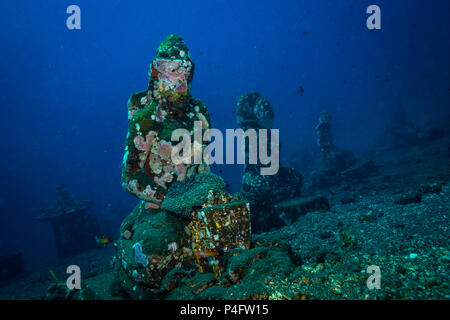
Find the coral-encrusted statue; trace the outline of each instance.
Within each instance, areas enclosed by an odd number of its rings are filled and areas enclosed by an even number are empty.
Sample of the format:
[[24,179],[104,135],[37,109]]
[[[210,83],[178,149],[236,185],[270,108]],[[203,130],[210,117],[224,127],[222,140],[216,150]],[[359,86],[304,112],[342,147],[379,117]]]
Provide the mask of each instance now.
[[[172,133],[178,129],[185,129],[192,136],[197,127],[194,122],[201,122],[203,130],[209,128],[209,116],[206,108],[201,101],[190,96],[190,89],[194,68],[187,46],[178,35],[170,35],[160,45],[150,67],[150,82],[147,90],[132,95],[128,103],[129,125],[122,171],[122,182],[125,189],[142,201],[122,223],[120,230],[120,238],[115,243],[117,254],[114,259],[115,282],[111,289],[113,295],[135,299],[160,298],[176,287],[163,285],[165,278],[181,270],[198,270],[202,272],[212,271],[218,278],[225,269],[223,255],[236,248],[249,249],[251,236],[249,207],[247,202],[238,195],[230,195],[224,191],[225,183],[222,178],[210,173],[207,163],[191,164],[196,161],[175,163],[171,153],[179,153],[171,141]],[[190,156],[196,158],[195,144]]]
[[149,72],[150,80],[148,89],[142,92],[134,93],[130,98],[128,104],[128,114],[129,124],[122,169],[122,178],[123,188],[145,202],[146,209],[155,209],[159,208],[169,185],[175,181],[181,181],[195,173],[209,170],[207,165],[196,165],[174,164],[171,159],[172,145],[171,138],[172,132],[176,129],[183,128],[189,130],[193,135],[194,121],[202,121],[203,131],[209,127],[209,116],[206,106],[199,100],[190,96],[190,89],[194,71],[194,64],[190,57],[189,50],[180,36],[170,34],[158,47],[156,55],[151,64]]

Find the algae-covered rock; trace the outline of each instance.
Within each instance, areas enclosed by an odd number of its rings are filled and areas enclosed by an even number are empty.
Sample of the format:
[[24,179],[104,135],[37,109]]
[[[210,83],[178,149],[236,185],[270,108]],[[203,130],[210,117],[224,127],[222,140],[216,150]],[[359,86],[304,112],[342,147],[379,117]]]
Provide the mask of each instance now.
[[161,284],[160,290],[162,293],[171,291],[179,286],[180,286],[182,279],[190,275],[192,273],[188,270],[184,269],[180,267],[175,267],[167,273],[163,280]]
[[176,182],[170,187],[162,204],[163,209],[183,217],[189,216],[194,208],[202,207],[202,205],[206,202],[209,191],[215,192],[224,189],[226,185],[222,178],[210,172],[206,172],[201,174],[198,174],[191,178],[184,181]]
[[[213,273],[207,273],[197,272],[192,275],[182,278],[179,282],[179,287],[171,291],[166,297],[166,299],[171,300],[182,300],[205,299],[211,299],[211,296],[206,296],[202,293],[210,287],[221,288],[215,285],[219,282],[218,281]],[[216,295],[217,299],[219,299],[222,297]],[[222,293],[224,291],[218,290]]]
[[114,274],[112,270],[107,272],[88,278],[82,282],[81,295],[82,300],[117,300],[121,295],[113,296],[112,293],[114,292],[111,288],[115,282]]
[[194,267],[192,252],[188,249],[187,236],[185,232],[185,224],[174,215],[165,211],[146,211],[144,205],[140,204],[124,222],[122,226],[121,234],[131,233],[133,237],[127,238],[123,237],[116,242],[117,254],[115,261],[115,275],[121,286],[130,298],[153,298],[158,296],[164,276],[175,267],[187,266]]
[[227,273],[230,275],[234,273],[241,274],[241,281],[259,281],[261,274],[271,275],[272,273],[277,274],[285,272],[288,273],[295,267],[294,263],[290,260],[286,250],[282,247],[276,247],[261,246],[248,250],[237,249],[231,252],[227,261]]
[[191,300],[218,299],[291,299],[297,297],[297,292],[288,288],[280,288],[277,284],[284,283],[288,283],[294,280],[291,276],[296,267],[289,255],[288,248],[285,244],[276,245],[276,239],[272,239],[264,245],[260,245],[254,248],[247,250],[237,248],[227,253],[224,257],[225,271],[218,280],[213,273],[209,272],[204,273],[198,272],[184,277],[177,282],[178,286],[169,293],[165,298],[170,300],[175,299]]

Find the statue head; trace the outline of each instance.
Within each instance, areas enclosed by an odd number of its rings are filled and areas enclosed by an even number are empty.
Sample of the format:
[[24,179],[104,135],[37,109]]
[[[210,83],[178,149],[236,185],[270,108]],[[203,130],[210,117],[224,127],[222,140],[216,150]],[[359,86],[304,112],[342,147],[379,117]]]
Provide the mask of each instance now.
[[157,50],[156,55],[151,64],[149,72],[150,79],[149,86],[149,90],[151,97],[165,107],[178,108],[182,108],[189,101],[190,95],[190,89],[194,71],[194,64],[191,59],[188,48],[181,37],[175,34],[171,34],[160,44]]

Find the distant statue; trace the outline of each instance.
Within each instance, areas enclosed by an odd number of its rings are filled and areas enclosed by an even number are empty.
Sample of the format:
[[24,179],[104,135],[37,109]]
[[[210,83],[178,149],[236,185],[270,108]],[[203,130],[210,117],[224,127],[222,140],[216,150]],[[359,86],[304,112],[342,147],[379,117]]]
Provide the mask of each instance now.
[[[300,195],[303,183],[303,178],[300,172],[293,168],[280,167],[277,174],[271,175],[260,175],[260,169],[263,164],[249,164],[248,157],[249,148],[247,140],[245,147],[246,158],[242,182],[242,194],[250,201],[252,214],[252,225],[253,231],[258,232],[263,231],[268,225],[265,220],[269,217],[272,206],[279,201]],[[237,103],[236,113],[238,126],[243,130],[254,129],[258,132],[258,129],[272,129],[272,125],[274,116],[274,111],[269,101],[263,97],[260,93],[248,93],[240,96]]]
[[327,111],[323,111],[319,119],[319,123],[316,127],[317,143],[320,148],[321,154],[319,164],[319,168],[312,173],[312,187],[317,189],[326,188],[337,183],[337,174],[347,169],[356,163],[356,159],[353,153],[347,150],[338,148],[334,143],[333,139],[333,135],[331,131],[331,116]]

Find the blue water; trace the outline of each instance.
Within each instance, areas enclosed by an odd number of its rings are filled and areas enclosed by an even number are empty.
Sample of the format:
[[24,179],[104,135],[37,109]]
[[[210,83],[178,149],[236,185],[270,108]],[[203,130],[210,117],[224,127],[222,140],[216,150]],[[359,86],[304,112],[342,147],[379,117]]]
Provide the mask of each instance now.
[[[63,183],[76,198],[93,200],[92,212],[102,221],[109,216],[124,218],[138,201],[121,189],[120,168],[127,125],[126,103],[131,93],[146,89],[148,80],[147,70],[159,43],[171,32],[181,35],[189,47],[196,65],[192,94],[205,102],[212,116],[212,126],[221,129],[237,127],[234,111],[237,98],[245,92],[260,91],[272,104],[275,110],[275,128],[279,128],[282,142],[282,161],[289,163],[292,154],[317,154],[314,127],[323,108],[333,114],[333,131],[338,145],[361,155],[375,144],[390,117],[393,102],[400,98],[411,120],[421,124],[447,119],[450,96],[450,32],[449,23],[450,1],[369,1],[344,0],[299,1],[117,1],[22,1],[0,2],[0,140],[2,149],[0,195],[0,255],[17,251],[24,252],[28,268],[51,261],[56,256],[50,225],[36,221],[40,211],[56,202],[56,187]],[[373,3],[379,5],[382,12],[382,30],[369,31],[366,27],[366,8]],[[66,25],[66,7],[71,4],[80,5],[82,15],[81,30],[67,30]],[[217,168],[235,191],[240,190],[241,168],[236,165]],[[303,96],[298,91],[300,86],[304,88]]]

